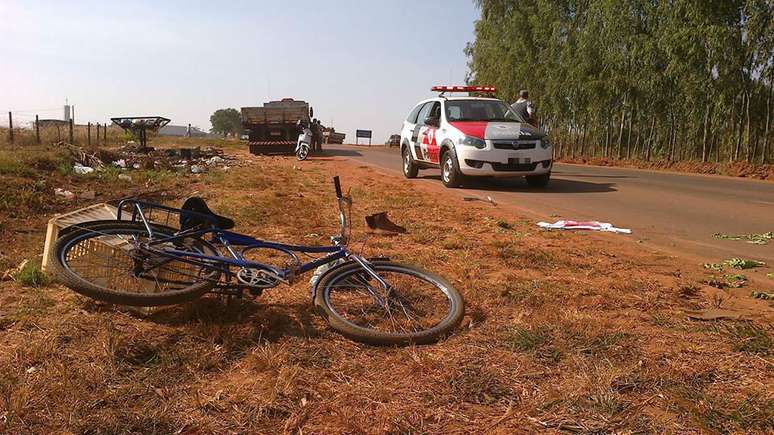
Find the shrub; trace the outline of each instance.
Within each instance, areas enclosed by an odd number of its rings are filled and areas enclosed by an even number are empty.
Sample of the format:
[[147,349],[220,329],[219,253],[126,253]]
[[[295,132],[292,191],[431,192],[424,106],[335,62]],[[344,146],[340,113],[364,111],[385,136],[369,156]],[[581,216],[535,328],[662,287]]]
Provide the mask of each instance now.
[[35,262],[27,262],[14,277],[16,281],[25,286],[32,287],[42,287],[48,285],[50,280],[47,274],[41,270],[41,268],[39,264]]

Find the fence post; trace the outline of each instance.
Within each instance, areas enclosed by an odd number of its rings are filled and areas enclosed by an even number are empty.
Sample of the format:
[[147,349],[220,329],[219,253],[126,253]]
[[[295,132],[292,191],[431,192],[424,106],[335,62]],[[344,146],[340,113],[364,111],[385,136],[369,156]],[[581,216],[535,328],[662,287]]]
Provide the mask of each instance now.
[[73,120],[74,119],[70,118],[69,123],[69,143],[72,144],[74,143],[73,130]]
[[100,143],[100,123],[97,123],[96,126],[96,144],[99,145]]
[[40,143],[40,138],[39,121],[39,117],[36,113],[35,123],[36,137],[36,141],[39,145]]
[[91,122],[88,122],[87,125],[87,145],[90,146],[91,144]]
[[106,134],[107,130],[107,127],[108,123],[106,122],[103,126],[103,144],[107,144]]
[[10,111],[8,112],[9,122],[9,139],[10,143],[13,143],[14,141],[13,122],[12,119],[12,112]]

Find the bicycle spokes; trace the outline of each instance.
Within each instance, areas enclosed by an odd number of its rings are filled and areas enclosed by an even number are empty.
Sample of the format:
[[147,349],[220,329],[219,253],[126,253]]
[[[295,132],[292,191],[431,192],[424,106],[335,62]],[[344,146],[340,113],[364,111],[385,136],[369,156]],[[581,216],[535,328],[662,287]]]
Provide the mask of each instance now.
[[424,330],[437,324],[448,312],[448,301],[442,293],[438,292],[435,285],[420,278],[400,273],[379,271],[379,281],[362,268],[353,273],[333,283],[330,292],[331,305],[335,307],[336,311],[349,321],[360,326],[392,333],[410,333]]

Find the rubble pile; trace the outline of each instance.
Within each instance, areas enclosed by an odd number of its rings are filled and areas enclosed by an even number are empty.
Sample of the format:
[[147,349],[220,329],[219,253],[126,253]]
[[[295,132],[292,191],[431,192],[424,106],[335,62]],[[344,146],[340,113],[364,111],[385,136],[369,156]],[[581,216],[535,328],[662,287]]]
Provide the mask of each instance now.
[[[219,168],[226,170],[234,166],[239,166],[243,163],[235,156],[225,154],[222,149],[210,146],[209,147],[157,149],[148,148],[143,150],[130,141],[127,145],[117,150],[99,150],[92,154],[79,147],[63,143],[70,151],[75,162],[72,170],[79,175],[85,175],[97,171],[103,170],[107,167],[113,167],[123,171],[146,169],[165,170],[174,170],[194,174],[206,173],[212,168]],[[132,179],[127,176],[123,179]]]

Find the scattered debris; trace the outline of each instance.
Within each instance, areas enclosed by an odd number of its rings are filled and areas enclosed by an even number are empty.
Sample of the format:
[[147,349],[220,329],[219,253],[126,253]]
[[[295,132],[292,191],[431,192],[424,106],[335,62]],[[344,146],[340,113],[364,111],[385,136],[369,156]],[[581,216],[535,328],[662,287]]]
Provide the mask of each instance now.
[[774,279],[774,273],[767,273],[767,277],[773,279]]
[[405,233],[408,231],[404,228],[390,221],[387,215],[387,211],[378,213],[366,216],[366,220],[367,224],[370,229],[379,229],[390,232],[397,233]]
[[723,319],[738,320],[742,318],[741,313],[729,309],[715,308],[709,308],[702,310],[686,310],[685,313],[690,319],[699,320],[721,320]]
[[126,174],[119,174],[118,177],[119,180],[130,182],[132,181],[132,177]]
[[760,261],[754,260],[745,259],[737,258],[732,258],[724,261],[724,264],[735,269],[750,269],[758,267],[765,266],[765,263]]
[[95,199],[96,195],[95,191],[91,190],[86,190],[88,191],[84,191],[79,194],[78,193],[78,198],[81,199],[91,200]]
[[718,233],[716,233],[712,236],[719,239],[730,240],[743,240],[748,243],[760,245],[764,245],[769,243],[774,237],[774,232],[765,232],[767,233],[753,234],[729,235]]
[[75,198],[75,194],[73,192],[60,188],[56,188],[55,187],[54,192],[56,196],[64,197],[66,199],[71,200]]
[[510,223],[506,221],[502,220],[498,220],[496,223],[496,224],[499,228],[508,230],[513,229],[513,225]]
[[747,277],[742,274],[735,274],[731,275],[727,274],[724,277],[729,287],[734,288],[740,288],[744,286],[747,282]]
[[585,221],[563,220],[559,220],[552,224],[545,222],[538,222],[537,225],[545,229],[579,230],[585,230],[631,234],[631,229],[613,227],[613,224],[596,221]]
[[465,201],[479,201],[488,202],[497,207],[497,203],[491,196],[487,196],[486,199],[476,196],[467,196],[462,198]]
[[26,266],[29,260],[25,259],[15,268],[12,268],[5,271],[0,279],[0,280],[4,281],[9,280],[15,280],[15,276],[23,270]]
[[79,163],[76,162],[74,165],[73,170],[76,174],[81,175],[85,175],[91,173],[95,171],[94,168],[88,166],[84,166]]
[[723,276],[723,279],[719,279],[714,276],[704,282],[711,286],[719,289],[730,288],[741,288],[747,284],[747,277],[742,274],[727,274]]
[[728,287],[730,285],[725,281],[721,280],[715,277],[706,280],[703,282],[710,286],[719,289],[724,289]]
[[715,271],[722,272],[726,266],[735,269],[750,269],[763,266],[766,263],[754,260],[749,260],[738,258],[732,258],[719,263],[705,263],[704,266],[705,269],[709,269]]
[[108,165],[122,170],[132,169],[136,170],[145,169],[161,169],[172,170],[177,168],[193,174],[207,172],[209,168],[221,167],[226,170],[234,166],[240,166],[250,164],[249,160],[224,154],[223,150],[212,146],[203,148],[164,149],[156,150],[150,147],[141,149],[130,140],[127,145],[116,151],[99,150],[96,154],[90,154],[80,147],[60,141],[57,145],[68,149],[72,155],[74,162],[73,170],[76,174],[83,175],[97,171],[101,171],[105,166],[103,162],[110,162]]
[[751,294],[752,297],[756,299],[770,300],[774,300],[774,293],[770,293],[755,291],[754,290]]

